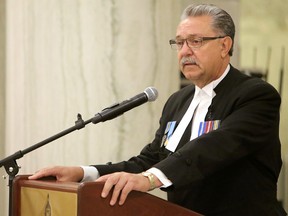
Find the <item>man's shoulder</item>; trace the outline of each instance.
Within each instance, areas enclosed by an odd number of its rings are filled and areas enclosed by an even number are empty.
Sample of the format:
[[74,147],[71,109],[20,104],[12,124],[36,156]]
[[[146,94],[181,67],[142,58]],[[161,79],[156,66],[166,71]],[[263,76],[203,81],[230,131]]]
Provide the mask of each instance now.
[[248,88],[261,88],[268,89],[274,91],[275,91],[275,88],[270,84],[264,80],[258,77],[256,77],[250,76],[231,66],[229,73],[227,75],[222,81],[219,85],[219,87],[216,87],[216,91],[222,89],[231,89],[229,90],[236,89],[242,89],[244,90]]

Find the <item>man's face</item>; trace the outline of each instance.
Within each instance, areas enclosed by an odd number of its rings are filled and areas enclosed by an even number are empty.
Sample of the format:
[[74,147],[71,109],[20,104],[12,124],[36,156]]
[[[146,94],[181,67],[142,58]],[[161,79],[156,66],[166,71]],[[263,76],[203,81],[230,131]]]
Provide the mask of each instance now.
[[[203,41],[201,47],[197,48],[192,48],[188,47],[186,41],[184,43],[182,48],[178,52],[178,60],[180,69],[186,78],[192,81],[193,83],[201,88],[221,76],[227,66],[227,55],[223,53],[223,45],[224,37],[219,39]],[[216,33],[212,28],[211,24],[212,18],[208,16],[199,16],[197,17],[189,17],[181,22],[178,26],[176,34],[176,40],[191,38],[204,37],[212,37],[223,36]],[[191,57],[192,61],[183,62],[183,58]],[[226,60],[224,63],[224,58],[226,58]]]

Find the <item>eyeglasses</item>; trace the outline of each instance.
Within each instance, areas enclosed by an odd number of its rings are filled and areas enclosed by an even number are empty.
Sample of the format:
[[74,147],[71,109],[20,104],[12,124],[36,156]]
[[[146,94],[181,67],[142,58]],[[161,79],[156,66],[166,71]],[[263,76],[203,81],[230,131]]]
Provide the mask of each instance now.
[[199,48],[203,45],[203,41],[219,39],[219,38],[223,38],[226,36],[219,36],[215,37],[189,37],[185,39],[173,39],[169,40],[169,43],[172,49],[177,50],[181,50],[186,40],[187,47],[188,46],[190,48]]

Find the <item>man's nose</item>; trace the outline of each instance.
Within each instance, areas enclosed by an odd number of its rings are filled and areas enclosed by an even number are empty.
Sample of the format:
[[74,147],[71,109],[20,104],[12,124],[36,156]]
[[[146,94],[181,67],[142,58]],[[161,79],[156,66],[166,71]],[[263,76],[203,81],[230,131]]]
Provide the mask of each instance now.
[[185,55],[190,54],[194,53],[193,52],[192,48],[189,47],[187,40],[184,41],[186,42],[184,42],[182,47],[180,51],[178,51],[182,53],[182,56],[184,54]]

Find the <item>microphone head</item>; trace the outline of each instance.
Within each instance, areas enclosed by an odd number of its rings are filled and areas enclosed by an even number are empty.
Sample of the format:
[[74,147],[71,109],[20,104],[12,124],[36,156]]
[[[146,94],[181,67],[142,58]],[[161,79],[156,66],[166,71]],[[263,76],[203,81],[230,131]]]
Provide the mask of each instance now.
[[147,87],[144,91],[144,92],[146,95],[148,99],[148,101],[154,101],[156,100],[158,96],[158,92],[156,88],[152,87]]

